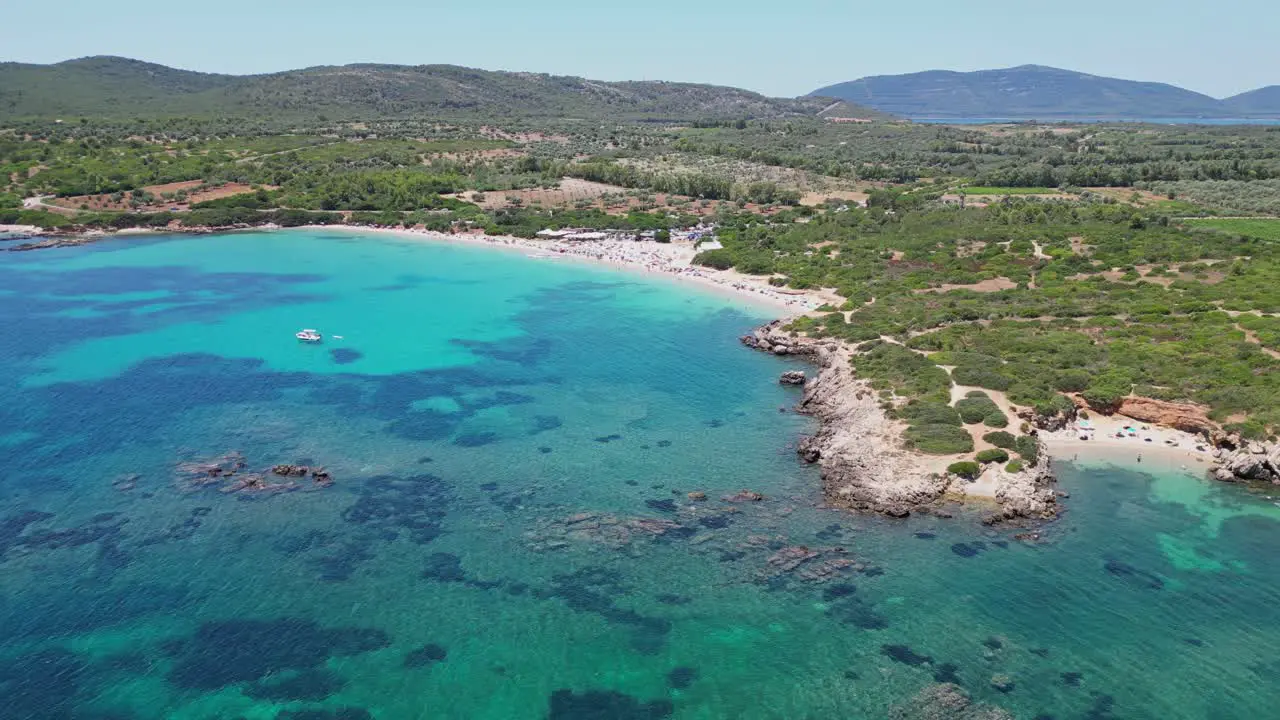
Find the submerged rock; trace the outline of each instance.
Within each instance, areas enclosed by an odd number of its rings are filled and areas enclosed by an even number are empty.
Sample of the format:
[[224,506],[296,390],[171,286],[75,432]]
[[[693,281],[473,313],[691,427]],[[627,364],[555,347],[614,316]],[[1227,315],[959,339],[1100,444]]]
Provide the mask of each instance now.
[[686,689],[698,678],[698,672],[695,668],[689,667],[677,667],[668,673],[667,678],[668,685],[673,689]]
[[891,708],[888,715],[891,720],[1013,720],[1013,715],[1001,708],[983,705],[974,705],[969,697],[961,687],[950,682],[928,686],[906,703]]
[[912,649],[905,645],[883,645],[881,649],[881,653],[893,661],[911,666],[918,666],[926,664],[931,664],[933,660],[932,656],[916,654]]
[[[251,492],[257,497],[305,489],[299,480],[310,475],[315,487],[324,488],[333,484],[333,476],[325,468],[299,464],[277,464],[259,472],[246,472],[249,464],[239,452],[231,452],[211,460],[180,463],[177,467],[179,481],[192,489],[215,487],[222,493],[234,493]],[[285,482],[271,482],[272,477],[283,478]]]
[[615,691],[588,691],[580,694],[568,689],[554,691],[549,700],[548,720],[658,720],[671,716],[674,711],[674,705],[669,700],[660,700],[644,703],[631,696]]
[[420,668],[427,667],[446,660],[448,651],[442,646],[434,643],[430,643],[412,651],[406,654],[402,665],[407,668]]

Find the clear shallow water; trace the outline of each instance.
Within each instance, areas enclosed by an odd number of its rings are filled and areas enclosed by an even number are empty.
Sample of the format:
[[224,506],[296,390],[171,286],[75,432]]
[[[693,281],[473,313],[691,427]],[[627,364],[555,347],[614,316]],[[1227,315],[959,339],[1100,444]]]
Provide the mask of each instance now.
[[[776,410],[796,397],[775,382],[787,362],[739,348],[735,337],[765,318],[735,310],[723,299],[660,281],[486,250],[344,234],[291,232],[120,240],[0,258],[0,700],[14,718],[796,718],[877,717],[937,679],[949,679],[1024,718],[1228,718],[1269,716],[1280,696],[1274,649],[1280,612],[1279,511],[1267,499],[1162,468],[1061,467],[1070,511],[1030,547],[964,519],[891,522],[819,509],[816,475],[796,463],[791,445],[809,421]],[[288,461],[324,464],[337,482],[287,493],[225,492],[236,479],[198,486],[179,463],[217,458],[239,451],[249,471]],[[344,338],[301,347],[291,334],[304,325]],[[721,501],[743,487],[767,494],[763,503]],[[1008,693],[990,687],[996,673],[1014,681]]]

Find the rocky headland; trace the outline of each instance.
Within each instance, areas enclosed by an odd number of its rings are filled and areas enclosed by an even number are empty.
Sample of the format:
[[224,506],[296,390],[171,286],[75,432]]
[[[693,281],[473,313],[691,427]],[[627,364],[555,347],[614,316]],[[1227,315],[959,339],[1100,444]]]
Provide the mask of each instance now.
[[[741,338],[743,344],[759,351],[804,358],[815,366],[818,374],[804,382],[804,395],[796,410],[819,420],[818,432],[800,442],[798,452],[803,461],[820,465],[825,498],[834,505],[901,518],[918,511],[940,511],[946,501],[979,501],[996,509],[986,517],[989,522],[1021,518],[1050,518],[1056,516],[1056,498],[1048,453],[1040,452],[1037,462],[1014,474],[996,466],[987,469],[981,494],[966,486],[966,481],[945,471],[948,459],[925,455],[906,447],[902,438],[903,425],[888,416],[878,396],[865,380],[855,377],[849,362],[855,351],[839,340],[810,338],[784,330],[783,321],[774,321]],[[797,371],[788,371],[779,380],[786,384],[798,384]]]

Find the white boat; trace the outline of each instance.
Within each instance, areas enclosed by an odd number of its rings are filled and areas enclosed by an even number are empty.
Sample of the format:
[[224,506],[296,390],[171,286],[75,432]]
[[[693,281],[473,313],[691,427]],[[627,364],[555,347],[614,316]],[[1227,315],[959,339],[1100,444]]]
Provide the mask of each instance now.
[[305,329],[296,333],[295,336],[299,341],[307,343],[318,343],[322,342],[323,337],[316,329]]

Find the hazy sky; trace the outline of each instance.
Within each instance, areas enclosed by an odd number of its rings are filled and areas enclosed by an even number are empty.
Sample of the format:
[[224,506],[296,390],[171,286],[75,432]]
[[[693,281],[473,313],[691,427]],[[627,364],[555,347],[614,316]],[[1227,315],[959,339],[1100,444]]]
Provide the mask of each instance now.
[[413,64],[446,63],[493,69],[538,71],[603,79],[662,79],[734,85],[778,96],[796,96],[825,85],[869,75],[941,69],[969,70],[1034,63],[1132,79],[1168,82],[1220,97],[1280,82],[1280,0],[1166,0],[1159,2],[1092,0],[1013,2],[1006,0],[796,0],[764,3],[753,0],[645,0],[638,2],[563,0],[417,2],[384,0],[222,0],[212,3],[131,4],[98,0],[62,0],[56,4],[12,1],[0,2],[0,20],[10,29],[0,50],[0,59],[46,63],[95,54],[122,55],[189,69],[235,73],[269,72],[314,65],[371,62]]

